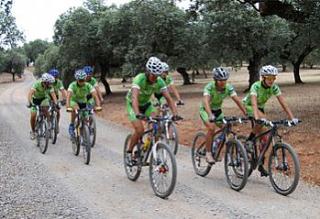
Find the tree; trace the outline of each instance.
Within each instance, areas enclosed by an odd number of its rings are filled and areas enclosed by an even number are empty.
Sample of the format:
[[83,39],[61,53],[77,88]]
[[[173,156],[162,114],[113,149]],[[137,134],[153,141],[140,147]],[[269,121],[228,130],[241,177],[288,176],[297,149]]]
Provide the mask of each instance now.
[[50,45],[49,42],[48,42],[44,40],[39,39],[32,41],[28,43],[25,43],[23,47],[26,55],[28,58],[28,64],[32,62],[35,62],[39,54],[43,54],[45,51],[49,46]]
[[16,50],[8,50],[10,51],[6,51],[3,56],[4,64],[3,62],[4,68],[3,69],[4,71],[12,74],[12,80],[15,81],[15,76],[17,75],[20,77],[23,72],[24,69],[26,64],[26,59],[25,55],[20,52]]

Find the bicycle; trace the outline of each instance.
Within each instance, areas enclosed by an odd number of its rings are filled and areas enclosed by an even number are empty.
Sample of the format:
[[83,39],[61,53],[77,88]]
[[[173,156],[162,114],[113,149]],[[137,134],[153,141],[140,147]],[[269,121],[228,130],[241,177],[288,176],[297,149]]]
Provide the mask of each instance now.
[[[229,117],[225,117],[222,121],[224,126],[215,133],[213,141],[211,148],[212,155],[216,162],[222,161],[219,158],[224,145],[226,146],[225,150],[224,163],[225,174],[227,182],[232,189],[238,191],[244,188],[247,182],[248,174],[248,160],[246,151],[242,143],[238,140],[237,135],[232,129],[233,124],[237,123],[241,123],[249,119],[244,118]],[[195,171],[197,175],[204,177],[210,172],[212,165],[206,161],[206,135],[203,131],[199,131],[194,138],[191,153],[192,163]],[[210,122],[216,122],[216,120],[210,120]]]
[[[82,109],[74,110],[72,108],[68,108],[66,112],[70,112],[75,111],[76,116],[75,123],[75,137],[71,139],[72,144],[72,148],[74,155],[78,156],[80,152],[80,145],[84,146],[83,147],[83,153],[84,163],[88,165],[90,163],[91,155],[90,131],[89,126],[90,128],[90,113],[93,110],[87,107]],[[101,107],[94,110],[97,111],[101,111]]]
[[59,126],[57,118],[57,107],[60,108],[60,106],[59,105],[55,106],[52,101],[50,101],[49,108],[48,113],[49,111],[49,138],[51,139],[52,143],[53,144],[57,143],[56,142],[59,129]]
[[[175,156],[176,155],[178,151],[179,142],[179,138],[177,129],[175,123],[175,121],[172,121],[172,116],[170,112],[168,104],[164,103],[166,104],[155,104],[156,107],[158,107],[160,114],[160,115],[165,119],[161,121],[161,129],[163,132],[162,138],[170,147]],[[182,104],[176,104],[179,105],[184,105]]]
[[48,148],[49,137],[50,133],[49,132],[49,128],[47,119],[45,111],[48,109],[47,106],[42,106],[34,105],[32,106],[36,107],[37,112],[35,128],[37,145],[39,148],[41,153],[44,154],[45,154]]
[[91,105],[89,108],[90,109],[89,120],[89,125],[90,141],[91,147],[94,147],[95,146],[96,138],[96,120],[94,115],[94,111]]
[[[126,174],[129,180],[136,181],[139,177],[143,166],[149,166],[149,179],[153,190],[156,196],[163,198],[167,198],[173,191],[176,183],[177,171],[176,161],[172,151],[168,145],[160,140],[159,139],[162,132],[161,130],[161,122],[166,119],[162,117],[145,117],[146,121],[152,126],[145,131],[143,135],[139,140],[139,141],[134,147],[132,153],[133,158],[131,162],[128,160],[127,151],[131,137],[130,133],[126,138],[124,146],[124,166]],[[145,142],[142,141],[145,137]]]
[[[245,143],[248,156],[249,166],[249,177],[255,168],[256,169],[259,165],[263,165],[265,156],[265,155],[271,145],[272,149],[269,156],[268,165],[269,178],[272,186],[275,190],[278,193],[285,196],[293,192],[296,188],[298,184],[300,176],[300,165],[298,157],[292,146],[282,141],[282,136],[278,132],[279,126],[291,127],[295,125],[291,121],[287,120],[263,121],[256,120],[257,122],[266,126],[270,128],[267,130],[256,136],[249,142],[246,137],[241,137]],[[293,181],[284,188],[281,187],[281,183],[284,182],[284,183],[288,180]],[[261,147],[260,154],[259,152],[257,142],[260,142]],[[253,119],[251,119],[253,125]],[[279,172],[277,175],[277,170]],[[299,119],[299,123],[301,122]]]

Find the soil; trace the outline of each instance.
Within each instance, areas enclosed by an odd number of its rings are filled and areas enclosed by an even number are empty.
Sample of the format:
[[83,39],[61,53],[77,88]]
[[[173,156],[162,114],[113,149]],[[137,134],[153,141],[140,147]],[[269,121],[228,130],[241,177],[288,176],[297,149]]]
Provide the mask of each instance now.
[[[320,163],[320,83],[320,70],[301,69],[301,74],[302,80],[306,83],[298,85],[294,84],[293,76],[293,72],[282,72],[278,77],[276,83],[279,85],[287,103],[296,117],[303,121],[297,127],[282,129],[281,131],[284,141],[292,145],[298,154],[301,166],[301,175],[304,180],[312,184],[320,185],[320,173],[319,169]],[[173,75],[177,87],[186,105],[178,109],[179,114],[183,116],[184,120],[178,124],[180,144],[190,147],[194,136],[197,131],[205,129],[200,120],[198,112],[202,96],[203,87],[212,79],[207,79],[202,75],[196,76],[195,83],[191,85],[182,86],[182,80],[179,74],[174,72]],[[105,98],[105,103],[103,107],[103,112],[99,115],[105,119],[127,127],[132,127],[127,118],[125,103],[125,96],[127,91],[130,87],[130,83],[123,83],[118,79],[110,79],[109,81],[113,94]],[[232,73],[229,82],[234,85],[241,99],[246,95],[242,92],[247,88],[248,75],[246,69],[244,68],[236,71],[232,69]],[[287,117],[283,111],[276,98],[274,97],[268,101],[266,108],[266,113],[269,119],[283,119]],[[223,102],[223,110],[225,115],[240,115],[240,112],[232,100],[229,98]],[[237,132],[248,134],[250,130],[250,126],[238,126]]]

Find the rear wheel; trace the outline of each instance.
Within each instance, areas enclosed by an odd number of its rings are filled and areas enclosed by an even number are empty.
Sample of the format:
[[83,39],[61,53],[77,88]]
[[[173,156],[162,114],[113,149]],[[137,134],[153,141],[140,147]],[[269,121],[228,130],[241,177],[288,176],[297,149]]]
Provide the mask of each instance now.
[[232,139],[233,140],[229,140],[226,144],[226,151],[224,160],[225,172],[226,178],[228,183],[233,190],[239,191],[244,188],[247,182],[248,174],[248,163],[247,154],[243,146],[238,140]]
[[[139,178],[141,171],[141,167],[142,169],[140,162],[134,162],[129,163],[127,155],[127,151],[129,146],[129,143],[131,138],[131,134],[129,134],[126,138],[124,146],[123,155],[123,159],[125,171],[127,176],[129,180],[134,181],[135,181]],[[137,145],[133,148],[132,154],[138,154],[139,152]]]
[[207,175],[210,171],[211,170],[211,166],[206,160],[206,137],[205,133],[201,132],[198,132],[195,137],[193,141],[193,143],[191,151],[191,157],[193,166],[195,171],[197,175],[199,175],[203,177]]
[[51,134],[50,135],[52,139],[50,140],[52,140],[52,144],[55,144],[57,139],[58,131],[58,124],[56,111],[55,113],[54,111],[51,117],[51,131],[50,129]]
[[[72,146],[73,154],[76,156],[78,156],[80,152],[80,130],[78,126],[79,125],[76,125],[75,133],[75,137],[72,141]],[[77,124],[77,123],[76,121],[75,124]]]
[[44,154],[46,153],[48,147],[49,139],[49,132],[48,125],[47,121],[43,118],[39,125],[38,129],[37,130],[38,134],[37,132],[38,138],[37,136],[39,148],[41,153]]
[[94,116],[92,115],[90,115],[89,120],[90,124],[89,122],[90,126],[89,125],[90,136],[90,141],[91,147],[94,147],[96,139],[96,121]]
[[282,195],[288,195],[293,192],[296,188],[298,184],[300,176],[300,164],[297,155],[294,150],[290,145],[283,143],[279,143],[274,146],[270,155],[268,164],[269,172],[269,178],[272,185],[276,192]]
[[158,142],[156,147],[156,153],[151,152],[149,171],[150,181],[152,188],[154,192],[158,197],[165,198],[169,196],[173,192],[176,182],[177,173],[177,169],[175,157],[172,152],[169,146],[161,142]]
[[91,155],[91,149],[90,138],[89,127],[87,125],[83,125],[82,130],[82,141],[81,141],[83,148],[83,153],[84,163],[88,165],[90,161]]

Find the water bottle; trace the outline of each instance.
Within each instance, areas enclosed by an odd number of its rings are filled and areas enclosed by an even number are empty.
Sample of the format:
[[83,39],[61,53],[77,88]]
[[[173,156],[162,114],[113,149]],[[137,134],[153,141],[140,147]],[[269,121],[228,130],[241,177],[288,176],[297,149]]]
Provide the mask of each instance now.
[[151,141],[150,135],[149,137],[148,135],[144,142],[143,147],[143,151],[147,151],[150,145]]
[[212,153],[215,154],[215,153],[217,149],[217,148],[221,142],[222,142],[224,137],[223,133],[220,134],[220,135],[213,140],[212,147]]

